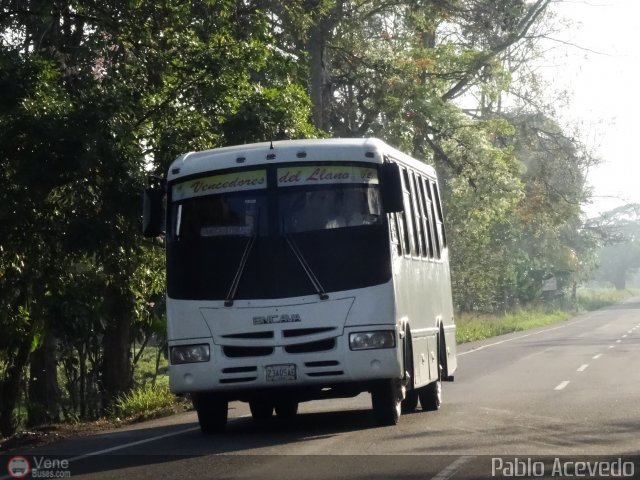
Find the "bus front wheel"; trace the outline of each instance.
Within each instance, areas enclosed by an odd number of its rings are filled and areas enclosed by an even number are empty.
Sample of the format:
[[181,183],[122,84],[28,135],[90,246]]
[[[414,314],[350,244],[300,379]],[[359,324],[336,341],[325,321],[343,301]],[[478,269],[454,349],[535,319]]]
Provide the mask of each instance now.
[[224,431],[226,426],[228,413],[228,401],[209,393],[200,393],[195,395],[193,400],[197,413],[199,423],[201,430],[204,434],[212,434]]
[[409,329],[407,330],[404,347],[405,384],[406,392],[404,400],[402,400],[401,407],[402,414],[412,413],[416,410],[418,402],[418,392],[413,385],[414,368],[413,361],[412,338]]
[[396,380],[389,379],[382,382],[371,390],[373,412],[377,423],[382,426],[397,425],[401,412],[401,405],[402,397],[400,389]]

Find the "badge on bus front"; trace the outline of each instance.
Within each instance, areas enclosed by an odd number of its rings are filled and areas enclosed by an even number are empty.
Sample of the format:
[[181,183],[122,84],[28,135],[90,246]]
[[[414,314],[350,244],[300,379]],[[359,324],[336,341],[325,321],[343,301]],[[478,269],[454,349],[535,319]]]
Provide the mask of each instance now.
[[295,314],[290,314],[258,316],[253,317],[253,324],[256,325],[270,324],[283,323],[290,323],[301,322],[301,318],[300,314],[293,313]]
[[296,370],[296,364],[282,364],[280,365],[271,365],[265,367],[266,377],[267,382],[292,381],[297,379]]

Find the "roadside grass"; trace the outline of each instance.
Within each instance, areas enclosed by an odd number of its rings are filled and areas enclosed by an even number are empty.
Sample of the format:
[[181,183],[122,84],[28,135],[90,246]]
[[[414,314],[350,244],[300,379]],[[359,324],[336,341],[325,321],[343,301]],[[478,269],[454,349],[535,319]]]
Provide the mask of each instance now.
[[458,344],[463,343],[480,340],[513,332],[520,331],[557,323],[566,320],[571,316],[571,312],[559,310],[550,312],[540,309],[528,309],[517,313],[509,313],[504,315],[486,314],[470,314],[468,313],[458,314],[456,318],[456,339]]
[[184,410],[185,402],[177,398],[174,394],[170,392],[168,385],[146,385],[148,386],[138,387],[118,397],[112,406],[111,417],[114,420],[119,421],[127,419],[144,420],[174,413]]
[[585,288],[578,290],[577,296],[577,307],[583,311],[590,311],[619,303],[631,297],[639,295],[640,291],[629,289],[622,290],[610,289],[591,289]]
[[496,336],[558,323],[564,321],[580,312],[594,310],[618,303],[639,293],[629,290],[619,291],[612,289],[582,289],[577,294],[576,300],[569,305],[552,309],[548,306],[532,307],[516,312],[501,314],[487,314],[461,313],[456,316],[456,339],[458,344],[485,339]]
[[[134,371],[134,381],[135,387],[130,391],[118,397],[114,402],[110,411],[109,418],[116,421],[129,420],[144,420],[183,411],[190,405],[185,398],[179,397],[170,392],[168,377],[168,361],[156,346],[147,346],[135,366]],[[158,367],[156,372],[156,362],[158,362]]]

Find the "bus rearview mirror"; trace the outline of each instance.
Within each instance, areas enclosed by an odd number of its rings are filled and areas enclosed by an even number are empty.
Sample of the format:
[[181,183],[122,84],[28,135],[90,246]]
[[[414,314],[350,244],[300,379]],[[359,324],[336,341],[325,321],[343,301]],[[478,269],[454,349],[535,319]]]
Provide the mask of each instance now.
[[402,187],[400,167],[394,163],[385,163],[381,165],[380,172],[380,179],[382,206],[385,213],[394,213],[404,211],[403,191]]
[[163,189],[156,186],[153,186],[145,189],[143,200],[143,227],[142,232],[144,236],[150,238],[157,237],[164,233],[163,228],[163,198],[164,194]]

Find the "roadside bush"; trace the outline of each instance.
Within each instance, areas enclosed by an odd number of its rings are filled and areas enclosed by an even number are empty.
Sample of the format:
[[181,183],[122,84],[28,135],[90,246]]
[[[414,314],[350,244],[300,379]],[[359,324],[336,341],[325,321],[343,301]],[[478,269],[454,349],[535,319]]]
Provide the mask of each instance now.
[[175,410],[179,407],[179,401],[175,395],[170,392],[168,386],[164,385],[147,385],[149,386],[140,387],[120,396],[113,404],[111,416],[118,419],[131,418],[149,418]]

